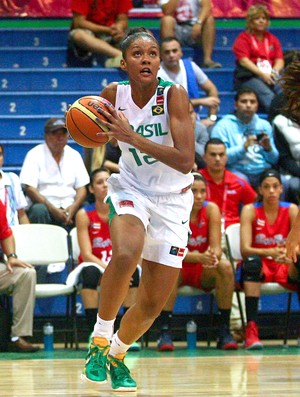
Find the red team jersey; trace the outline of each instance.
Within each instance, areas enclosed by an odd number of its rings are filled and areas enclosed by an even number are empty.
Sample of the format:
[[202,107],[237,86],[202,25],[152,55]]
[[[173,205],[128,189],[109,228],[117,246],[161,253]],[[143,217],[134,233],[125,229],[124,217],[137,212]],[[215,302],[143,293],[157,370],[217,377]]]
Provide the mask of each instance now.
[[[194,251],[196,250],[202,253],[206,251],[208,247],[209,243],[209,221],[207,213],[207,206],[208,202],[206,200],[198,213],[197,223],[190,222],[191,235],[190,235],[187,246],[188,251]],[[203,269],[203,265],[200,263],[194,263],[183,261],[182,274],[183,280],[181,286],[186,285],[191,286],[202,289],[204,288],[201,285],[201,277]]]
[[[291,227],[289,211],[291,204],[286,202],[280,202],[278,215],[273,225],[269,224],[265,214],[263,203],[259,202],[254,204],[255,214],[255,218],[252,224],[252,246],[256,248],[270,248],[274,247],[279,243],[285,243],[286,240]],[[288,264],[283,264],[275,262],[272,258],[262,257],[263,269],[263,278],[262,282],[276,282],[288,288],[295,289],[295,285],[288,284]]]
[[[112,255],[112,244],[110,236],[109,226],[108,222],[103,221],[96,212],[95,203],[83,207],[90,221],[89,228],[89,235],[92,246],[92,253],[100,259],[107,265]],[[79,264],[83,262],[82,257],[80,253],[78,260]]]

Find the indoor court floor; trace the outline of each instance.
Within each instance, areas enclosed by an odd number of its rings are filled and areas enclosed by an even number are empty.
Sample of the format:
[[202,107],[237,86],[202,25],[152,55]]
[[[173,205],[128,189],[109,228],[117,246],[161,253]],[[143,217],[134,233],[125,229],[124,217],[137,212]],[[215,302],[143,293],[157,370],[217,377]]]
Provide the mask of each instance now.
[[291,341],[289,348],[283,348],[278,341],[266,344],[264,350],[253,352],[243,350],[224,352],[215,349],[215,346],[208,347],[204,344],[199,344],[196,351],[188,351],[185,346],[176,346],[175,352],[163,353],[156,352],[155,346],[146,348],[139,352],[129,352],[125,361],[138,385],[138,392],[113,392],[110,387],[110,383],[94,388],[89,387],[80,381],[80,374],[83,368],[86,351],[84,347],[77,351],[69,349],[56,348],[53,353],[40,352],[32,354],[0,353],[0,397],[47,397],[64,396],[80,397],[135,396],[146,397],[150,396],[165,397],[199,396],[214,397],[300,397],[300,350],[295,341]]

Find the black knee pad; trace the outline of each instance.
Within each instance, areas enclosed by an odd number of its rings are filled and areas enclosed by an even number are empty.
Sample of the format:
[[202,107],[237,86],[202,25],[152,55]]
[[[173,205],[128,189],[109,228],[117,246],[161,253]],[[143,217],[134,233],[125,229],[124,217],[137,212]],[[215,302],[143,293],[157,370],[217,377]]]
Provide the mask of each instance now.
[[93,266],[88,266],[83,268],[80,275],[80,279],[82,283],[82,288],[85,289],[91,289],[96,290],[99,284],[99,280],[101,276],[101,272],[100,271],[97,267]]
[[130,288],[135,288],[139,286],[139,284],[140,276],[139,271],[137,267],[133,275],[132,276],[132,280],[130,284]]
[[260,256],[256,255],[252,255],[247,258],[247,259],[243,261],[242,268],[242,273],[243,281],[259,282],[261,281],[261,277],[262,263]]

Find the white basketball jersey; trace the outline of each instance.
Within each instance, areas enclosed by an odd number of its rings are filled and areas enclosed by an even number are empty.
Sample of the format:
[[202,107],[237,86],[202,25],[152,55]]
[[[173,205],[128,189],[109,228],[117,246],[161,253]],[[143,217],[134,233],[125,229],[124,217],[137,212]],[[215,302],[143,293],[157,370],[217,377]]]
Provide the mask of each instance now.
[[[192,173],[184,174],[168,166],[145,153],[141,152],[130,145],[119,141],[119,145],[122,153],[119,165],[120,167],[119,182],[133,187],[148,194],[166,194],[174,192],[179,192],[193,182]],[[118,83],[115,106],[117,110],[121,110],[128,119],[132,127],[135,132],[156,143],[166,146],[174,146],[169,124],[169,117],[167,103],[167,95],[172,83],[161,80],[161,78],[155,94],[141,110],[133,101],[131,94],[131,88],[128,81]],[[194,156],[193,152],[190,156]]]

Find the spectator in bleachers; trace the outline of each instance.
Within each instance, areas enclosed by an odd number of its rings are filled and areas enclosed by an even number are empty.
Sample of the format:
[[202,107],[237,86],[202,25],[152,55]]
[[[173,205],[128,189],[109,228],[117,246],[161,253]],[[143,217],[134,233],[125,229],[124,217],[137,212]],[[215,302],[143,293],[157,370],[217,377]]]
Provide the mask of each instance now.
[[[157,75],[163,79],[163,80],[181,84],[187,91],[192,104],[197,112],[200,112],[203,106],[208,108],[208,118],[201,120],[206,127],[213,126],[217,119],[217,115],[220,102],[218,91],[215,85],[201,69],[196,63],[187,58],[183,58],[182,48],[178,39],[174,37],[166,37],[161,40],[161,67]],[[201,96],[200,89],[205,92],[206,96]]]
[[246,298],[246,308],[247,324],[245,332],[245,348],[249,350],[262,349],[264,345],[259,341],[257,322],[258,306],[261,287],[261,283],[275,282],[287,288],[294,290],[298,290],[299,268],[299,257],[295,264],[286,255],[285,241],[292,226],[296,218],[298,210],[295,204],[280,201],[280,197],[283,189],[279,172],[273,169],[269,169],[261,174],[259,184],[259,202],[247,205],[242,209],[241,216],[241,251],[243,259],[242,266],[242,280]]
[[[75,272],[80,271],[80,277],[82,285],[81,294],[90,335],[94,329],[94,325],[97,318],[99,297],[99,293],[98,288],[100,284],[102,275],[111,258],[112,250],[112,245],[109,227],[109,204],[104,201],[107,194],[107,180],[111,173],[104,166],[95,170],[91,173],[89,189],[94,199],[93,203],[89,204],[78,211],[76,215],[76,222],[78,241],[80,249],[80,255],[78,259],[79,265],[75,270]],[[139,273],[137,269],[133,276],[128,293],[123,305],[125,312],[135,301],[135,296],[139,280]],[[84,262],[88,262],[90,264],[79,266]]]
[[236,59],[236,67],[234,75],[234,85],[235,91],[246,86],[251,88],[256,92],[262,112],[269,112],[271,102],[275,95],[282,91],[278,81],[280,73],[284,66],[284,60],[280,40],[267,30],[270,22],[270,15],[266,6],[259,4],[250,7],[247,13],[246,22],[246,31],[239,34],[234,43],[233,49]]
[[[220,324],[217,348],[224,350],[234,350],[238,349],[238,345],[233,339],[229,331],[229,326],[231,306],[234,287],[234,276],[232,267],[230,263],[227,259],[221,257],[222,252],[221,245],[221,216],[218,207],[215,203],[206,201],[206,182],[204,177],[200,174],[194,172],[194,181],[192,186],[192,190],[194,195],[194,202],[190,218],[190,226],[191,232],[187,246],[188,250],[184,260],[178,281],[178,286],[188,285],[209,292],[215,289],[217,302],[220,314]],[[161,333],[159,338],[157,347],[159,351],[170,351],[174,350],[171,331],[171,325],[172,311],[174,306],[177,293],[177,288],[175,288],[171,295],[158,320],[161,324]]]
[[215,23],[214,18],[211,12],[211,0],[160,0],[160,2],[164,15],[161,20],[160,31],[161,38],[170,37],[175,37],[178,39],[182,46],[197,47],[202,47],[203,55],[203,67],[208,68],[220,68],[222,65],[218,62],[213,61],[212,56],[215,39]]
[[222,139],[227,149],[228,160],[227,165],[228,169],[249,182],[255,189],[258,185],[259,175],[266,169],[276,166],[279,156],[278,151],[275,145],[273,137],[272,127],[268,121],[261,118],[257,115],[258,105],[258,100],[256,92],[249,87],[244,87],[237,92],[235,96],[235,110],[234,114],[227,114],[215,124],[210,137]]
[[33,328],[33,321],[35,298],[36,272],[34,268],[29,264],[24,262],[17,257],[15,249],[15,242],[13,234],[6,217],[6,210],[4,205],[0,200],[0,238],[1,248],[7,259],[6,263],[0,263],[0,293],[12,295],[13,301],[13,310],[11,332],[11,340],[8,345],[8,351],[23,352],[29,353],[38,351],[39,347],[32,344],[24,338],[28,336],[32,336]]
[[105,67],[120,67],[121,51],[119,48],[119,44],[125,33],[128,27],[128,13],[132,6],[132,0],[126,0],[121,1],[113,0],[100,0],[96,1],[90,0],[72,0],[71,5],[72,14],[73,14],[68,40],[68,47],[67,62],[68,66],[88,67],[93,66],[93,61],[96,55],[108,57],[104,63]]
[[[226,246],[224,236],[225,228],[232,224],[240,222],[240,210],[242,206],[253,202],[256,197],[256,193],[249,184],[238,176],[226,169],[227,157],[225,144],[219,138],[211,138],[205,146],[204,160],[207,166],[199,171],[205,178],[207,182],[207,200],[214,202],[218,206],[221,213],[222,241],[222,248],[226,253]],[[230,323],[230,328],[235,339],[240,342],[243,338],[243,334],[242,323],[236,295],[234,294],[233,298]]]
[[0,144],[0,199],[6,208],[6,215],[8,220],[9,226],[20,224],[30,223],[29,222],[25,209],[27,205],[27,202],[22,189],[19,177],[15,173],[9,172],[4,172],[2,168],[4,160],[4,149],[2,144]]
[[68,137],[68,133],[65,124],[65,120],[60,118],[51,118],[45,123],[44,133],[45,143],[39,144],[28,152],[25,158],[20,175],[20,179],[29,202],[28,216],[31,223],[38,223],[55,224],[70,228],[73,224],[74,218],[78,210],[82,205],[86,197],[86,186],[89,182],[89,176],[84,165],[81,154],[67,145]]

